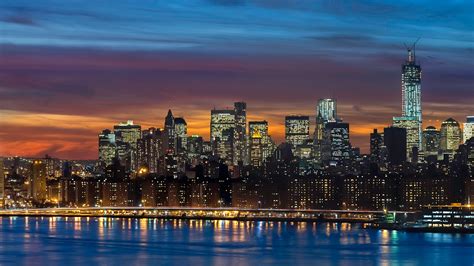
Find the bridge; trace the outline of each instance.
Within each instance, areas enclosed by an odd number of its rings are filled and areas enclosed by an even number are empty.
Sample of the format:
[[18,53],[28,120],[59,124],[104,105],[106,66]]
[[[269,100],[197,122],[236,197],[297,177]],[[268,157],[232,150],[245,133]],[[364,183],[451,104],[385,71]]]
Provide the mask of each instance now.
[[415,212],[392,211],[346,210],[284,209],[252,209],[240,208],[174,207],[80,207],[76,208],[48,208],[26,209],[10,209],[0,210],[0,216],[43,216],[52,217],[56,216],[63,217],[106,217],[129,218],[150,218],[173,219],[206,219],[213,220],[270,221],[281,221],[338,222],[361,223],[368,223],[376,221],[389,215],[409,219],[415,215]]

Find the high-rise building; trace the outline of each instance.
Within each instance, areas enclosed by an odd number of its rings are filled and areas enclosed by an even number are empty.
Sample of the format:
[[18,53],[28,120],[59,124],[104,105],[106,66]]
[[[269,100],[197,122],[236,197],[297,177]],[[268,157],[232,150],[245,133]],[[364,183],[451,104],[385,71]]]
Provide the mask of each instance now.
[[458,122],[452,118],[448,118],[448,119],[441,123],[440,138],[440,148],[443,153],[453,154],[458,148],[461,143],[461,130],[460,126]]
[[116,145],[115,134],[108,129],[104,129],[98,136],[98,165],[99,171],[103,173],[104,172],[106,167],[112,164],[114,157],[115,159],[116,153]]
[[[422,130],[421,131],[422,122],[421,92],[421,67],[416,62],[414,45],[413,47],[408,49],[408,58],[402,66],[402,116],[404,119],[400,122],[410,124],[407,130],[407,137],[409,142],[406,148],[411,150],[414,146],[421,150]],[[412,133],[413,129],[411,127],[416,123],[412,121],[417,121],[418,131]],[[417,139],[418,144],[411,143]],[[418,133],[418,137],[413,136],[414,133]]]
[[174,120],[175,126],[175,132],[177,139],[176,144],[177,142],[177,151],[179,152],[183,152],[187,147],[187,124],[184,118],[180,117],[176,117]]
[[406,139],[406,147],[407,159],[411,160],[417,154],[412,154],[415,149],[419,151],[421,148],[421,138],[420,140],[421,135],[419,134],[420,130],[420,122],[417,117],[407,117],[393,117],[393,127],[404,128],[406,129],[407,138]]
[[316,109],[316,116],[321,116],[324,122],[334,121],[338,120],[337,113],[337,104],[336,99],[326,98],[328,99],[319,99],[318,102]]
[[177,137],[176,133],[175,120],[171,110],[169,110],[165,119],[164,128],[164,138],[163,145],[164,153],[176,154],[177,150]]
[[254,167],[261,167],[263,163],[263,149],[262,136],[259,131],[260,130],[254,130],[251,136],[250,137],[250,164]]
[[370,154],[372,161],[379,162],[380,162],[382,155],[382,147],[384,146],[383,139],[383,134],[381,134],[376,130],[378,129],[374,129],[373,131],[374,132],[370,134]]
[[162,133],[160,129],[152,128],[147,129],[142,132],[142,138],[138,140],[138,152],[137,150],[138,158],[138,163],[139,171],[147,173],[158,173],[159,169],[159,164],[160,156],[162,156],[163,147],[162,146]]
[[234,165],[238,165],[240,161],[245,164],[247,163],[247,156],[246,141],[247,137],[246,124],[246,108],[247,106],[245,102],[235,102],[234,105],[235,122],[234,137]]
[[200,156],[203,154],[203,138],[197,135],[193,135],[188,137],[187,144],[187,155],[189,159],[190,159],[192,164],[197,164]]
[[406,161],[407,159],[406,147],[407,143],[406,139],[407,137],[407,133],[405,128],[391,127],[387,127],[389,128],[384,128],[384,144],[387,150],[387,158],[390,163],[395,165],[399,165]]
[[326,123],[339,121],[337,114],[337,104],[336,99],[327,98],[325,99],[319,99],[316,108],[316,123],[314,135],[313,150],[313,157],[316,164],[321,162],[322,153],[321,148],[322,150],[323,133]]
[[321,151],[322,161],[324,164],[339,165],[345,161],[350,159],[351,153],[351,147],[349,135],[349,124],[347,123],[333,121],[326,123],[323,133],[323,137]]
[[293,152],[295,152],[298,145],[302,145],[309,140],[309,133],[310,123],[309,116],[286,116],[285,121],[285,138],[286,142],[290,144],[292,147]]
[[463,143],[465,143],[474,136],[474,116],[467,116],[466,121],[463,125]]
[[35,200],[41,202],[45,200],[46,200],[47,194],[46,185],[47,175],[46,170],[46,166],[44,162],[40,160],[34,160],[31,165],[30,180],[29,185],[30,183],[30,196]]
[[429,156],[436,156],[438,155],[440,140],[440,131],[436,129],[436,128],[432,126],[428,126],[423,132],[422,146],[422,150],[424,151],[425,158]]
[[120,123],[114,126],[114,131],[117,148],[118,159],[119,159],[121,164],[125,166],[126,171],[133,173],[137,168],[137,143],[141,136],[141,125],[135,125],[131,119],[126,122]]
[[215,110],[211,110],[210,137],[213,153],[223,160],[229,165],[233,164],[233,158],[234,152],[233,153],[234,144],[233,146],[235,123],[235,110]]
[[408,58],[406,62],[402,66],[402,116],[407,117],[416,117],[417,121],[422,122],[421,94],[421,67],[416,63],[415,52],[411,47],[408,51]]
[[275,149],[275,145],[270,136],[268,130],[268,122],[264,120],[265,121],[250,121],[249,124],[249,137],[253,134],[258,131],[262,138],[262,147],[263,151],[262,158],[263,156],[263,161],[265,161],[270,157],[271,157]]

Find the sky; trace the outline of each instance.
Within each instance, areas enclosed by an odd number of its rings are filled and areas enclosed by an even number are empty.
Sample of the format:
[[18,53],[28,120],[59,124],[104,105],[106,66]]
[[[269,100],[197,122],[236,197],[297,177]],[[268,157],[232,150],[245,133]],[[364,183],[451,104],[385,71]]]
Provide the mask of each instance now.
[[430,0],[362,1],[219,0],[199,1],[111,1],[42,1],[4,0],[0,3],[0,156],[20,155],[38,157],[46,154],[65,159],[97,159],[97,135],[102,129],[111,128],[120,121],[133,120],[143,128],[162,127],[168,109],[172,109],[175,116],[183,116],[187,120],[189,134],[198,134],[208,138],[210,109],[232,107],[234,101],[247,101],[248,120],[269,120],[271,136],[278,142],[284,141],[284,116],[294,114],[315,115],[315,106],[318,98],[335,97],[338,102],[338,115],[350,125],[351,143],[367,153],[370,131],[390,125],[392,117],[401,115],[401,65],[407,58],[405,44],[409,45],[419,39],[416,51],[417,60],[422,66],[422,102],[424,126],[433,125],[439,127],[440,122],[450,117],[464,123],[466,115],[474,115],[474,1],[434,1]]

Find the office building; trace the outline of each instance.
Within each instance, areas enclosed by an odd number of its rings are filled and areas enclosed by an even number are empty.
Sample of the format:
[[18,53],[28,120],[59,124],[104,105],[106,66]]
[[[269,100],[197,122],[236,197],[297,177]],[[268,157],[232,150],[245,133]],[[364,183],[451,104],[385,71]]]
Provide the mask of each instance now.
[[29,182],[30,188],[30,197],[36,201],[41,202],[45,201],[47,197],[46,183],[47,177],[46,168],[46,164],[41,160],[34,160],[31,165],[30,178]]
[[177,153],[177,139],[175,123],[175,119],[173,115],[171,110],[168,110],[167,116],[165,117],[164,130],[164,138],[163,145],[164,153],[169,154],[173,154]]
[[180,153],[182,153],[186,150],[187,146],[187,124],[184,118],[180,117],[175,117],[177,118],[174,118],[175,129],[175,133],[177,146],[176,150]]
[[98,136],[98,167],[100,172],[104,172],[106,167],[112,164],[114,157],[115,159],[116,153],[116,145],[115,134],[108,129],[104,129]]
[[273,152],[275,149],[275,145],[270,136],[268,130],[268,122],[264,120],[265,121],[250,121],[249,124],[249,137],[253,134],[258,131],[262,138],[262,146],[263,152],[262,157],[263,155],[263,161],[265,161],[270,157],[272,156]]
[[233,160],[234,150],[233,152],[234,144],[233,146],[235,123],[235,110],[215,110],[211,110],[210,136],[210,140],[212,147],[213,153],[220,158],[225,161],[228,165],[232,165],[234,161]]
[[261,167],[263,163],[263,149],[262,136],[260,132],[258,130],[254,130],[250,138],[250,164],[254,167]]
[[384,145],[383,138],[383,134],[380,134],[377,129],[374,129],[372,133],[370,135],[370,152],[371,160],[375,162],[381,162],[382,152],[383,154],[382,149]]
[[407,152],[406,146],[407,140],[406,142],[407,134],[405,128],[391,127],[387,127],[389,128],[384,128],[384,145],[387,150],[387,158],[390,164],[397,165],[401,164],[407,160]]
[[474,136],[474,116],[467,116],[466,121],[463,125],[463,143],[465,143]]
[[428,126],[423,132],[422,145],[422,149],[424,152],[425,158],[429,156],[437,156],[440,148],[439,146],[440,142],[440,131],[436,129],[436,128],[432,126]]
[[337,113],[337,104],[336,99],[332,99],[328,98],[326,99],[319,99],[318,102],[316,109],[316,116],[321,116],[322,120],[325,122],[333,121],[337,121],[338,120]]
[[132,120],[127,121],[114,126],[114,131],[117,148],[118,157],[122,165],[124,165],[127,171],[133,173],[137,168],[138,161],[137,160],[137,143],[141,136],[141,126],[134,124]]
[[247,151],[246,147],[247,133],[246,124],[247,126],[246,114],[246,110],[247,106],[245,102],[235,102],[234,105],[235,124],[234,131],[234,139],[233,143],[234,147],[234,165],[238,165],[240,161],[244,164],[248,163],[247,162]]
[[286,142],[292,146],[293,154],[296,150],[296,147],[303,144],[309,140],[309,129],[310,125],[309,116],[286,116],[285,121],[285,138]]
[[142,173],[158,173],[159,167],[159,161],[162,154],[163,149],[162,145],[162,130],[154,128],[150,128],[142,132],[142,138],[138,140],[137,149],[138,159],[138,171]]
[[448,119],[441,123],[440,138],[440,147],[441,151],[445,154],[453,154],[458,148],[461,143],[461,130],[460,126],[458,122],[452,118],[448,118]]
[[326,123],[323,133],[323,137],[321,149],[322,162],[327,165],[327,164],[334,165],[339,165],[350,159],[351,153],[351,146],[349,136],[349,124],[347,123],[333,121]]
[[404,128],[406,131],[406,147],[407,159],[411,161],[418,154],[414,154],[414,150],[419,151],[421,147],[421,141],[420,139],[421,135],[419,134],[420,130],[420,123],[417,117],[408,117],[402,116],[404,117],[393,117],[393,127]]

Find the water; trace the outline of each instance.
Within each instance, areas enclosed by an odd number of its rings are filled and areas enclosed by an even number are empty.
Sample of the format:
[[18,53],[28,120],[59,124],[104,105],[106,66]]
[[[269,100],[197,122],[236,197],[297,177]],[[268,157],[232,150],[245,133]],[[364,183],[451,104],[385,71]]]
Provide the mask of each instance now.
[[183,265],[262,265],[266,264],[291,265],[381,265],[474,265],[474,235],[427,233],[407,233],[382,230],[361,229],[358,225],[345,224],[270,222],[253,222],[145,219],[85,218],[32,218],[12,217],[0,219],[0,265],[10,264],[39,265],[78,265],[91,264],[122,265],[166,264]]

